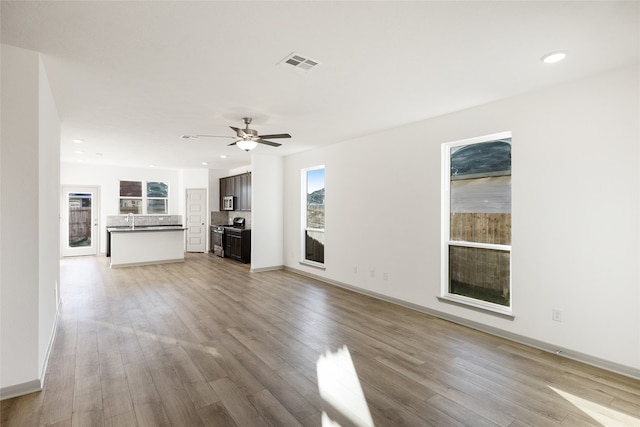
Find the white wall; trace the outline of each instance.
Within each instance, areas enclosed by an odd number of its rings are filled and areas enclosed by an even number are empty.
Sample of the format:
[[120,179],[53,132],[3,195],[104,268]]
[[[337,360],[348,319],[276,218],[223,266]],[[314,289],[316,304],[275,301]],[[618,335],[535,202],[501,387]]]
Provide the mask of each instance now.
[[[119,180],[128,180],[157,181],[169,182],[169,215],[184,215],[185,206],[184,185],[184,177],[180,170],[152,168],[137,168],[113,166],[87,165],[79,163],[61,163],[60,170],[60,185],[96,186],[100,187],[100,252],[104,253],[106,249],[106,216],[119,215]],[[207,181],[205,181],[198,187],[205,188]],[[193,182],[190,177],[188,181]]]
[[181,172],[183,176],[183,181],[184,189],[195,188],[208,188],[209,184],[209,173],[208,169],[182,169]]
[[[333,281],[373,292],[436,311],[635,370],[640,369],[640,280],[639,276],[640,116],[639,67],[631,67],[437,118],[286,158],[284,162],[284,265]],[[440,286],[440,150],[442,143],[509,130],[513,132],[512,211],[512,268],[514,321],[438,301]],[[326,166],[326,272],[300,265],[300,169],[321,164]],[[563,322],[552,322],[551,313],[553,308],[562,310]]]
[[229,174],[227,170],[209,170],[209,211],[220,211],[220,189],[219,180],[220,178],[228,176]]
[[283,172],[283,158],[274,156],[252,153],[252,194],[251,251],[251,271],[258,271],[264,269],[281,267],[283,263]]
[[[249,164],[251,165],[247,165],[236,168],[231,169],[227,172],[229,172],[227,176],[231,176],[243,174],[248,172],[252,172],[253,168],[253,164]],[[252,156],[252,163],[254,160],[254,156],[255,152],[251,152]]]
[[44,69],[37,53],[2,44],[2,99],[2,112],[0,183],[1,222],[0,261],[0,387],[3,399],[13,394],[37,390],[43,375],[47,349],[52,335],[58,301],[56,287],[59,280],[59,224],[58,175],[59,141],[59,121]]
[[46,374],[42,370],[45,366],[52,341],[54,323],[60,294],[59,282],[60,274],[60,245],[59,230],[61,226],[60,213],[60,162],[55,160],[60,159],[60,122],[55,103],[41,57],[39,55],[39,154],[38,159],[39,237],[38,241],[39,277],[39,352],[38,361],[40,369],[39,375],[41,379]]

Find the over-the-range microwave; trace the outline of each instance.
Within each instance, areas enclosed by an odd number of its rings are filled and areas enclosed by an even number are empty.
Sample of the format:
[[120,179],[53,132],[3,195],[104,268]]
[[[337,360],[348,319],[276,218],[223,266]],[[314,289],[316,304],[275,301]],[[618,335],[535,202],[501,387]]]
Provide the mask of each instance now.
[[224,195],[223,200],[222,210],[229,211],[233,211],[235,203],[234,202],[235,197],[233,196],[225,196]]

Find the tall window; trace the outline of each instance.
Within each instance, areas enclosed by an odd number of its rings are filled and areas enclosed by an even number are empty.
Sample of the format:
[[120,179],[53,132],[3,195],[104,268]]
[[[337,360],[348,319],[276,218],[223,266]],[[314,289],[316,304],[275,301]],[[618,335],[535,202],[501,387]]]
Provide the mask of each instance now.
[[442,291],[445,298],[498,312],[511,313],[511,132],[443,144],[443,275]]
[[304,169],[302,178],[303,182],[303,228],[304,240],[303,245],[304,261],[314,264],[324,264],[325,208],[325,174],[324,165],[312,168]]
[[120,183],[119,213],[122,214],[168,214],[168,183],[164,182],[149,182],[121,180]]

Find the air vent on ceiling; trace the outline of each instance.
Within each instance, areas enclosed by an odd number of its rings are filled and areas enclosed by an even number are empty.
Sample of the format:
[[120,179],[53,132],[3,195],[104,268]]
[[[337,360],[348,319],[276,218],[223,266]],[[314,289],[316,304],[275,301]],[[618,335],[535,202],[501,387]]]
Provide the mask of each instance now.
[[290,66],[300,70],[309,71],[318,66],[320,62],[316,60],[310,58],[299,54],[295,52],[293,52],[281,61],[278,65]]

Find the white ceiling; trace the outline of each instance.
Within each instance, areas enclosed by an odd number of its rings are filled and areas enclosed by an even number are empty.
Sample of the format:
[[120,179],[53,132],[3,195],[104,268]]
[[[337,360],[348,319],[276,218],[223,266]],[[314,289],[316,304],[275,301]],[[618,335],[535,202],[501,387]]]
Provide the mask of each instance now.
[[[256,153],[286,155],[350,139],[627,65],[640,62],[640,2],[590,1],[519,1],[503,2],[465,1],[364,2],[338,1],[263,2],[235,1],[136,1],[132,2],[68,1],[1,1],[1,43],[41,51],[62,123],[61,160],[162,168],[202,168],[205,160],[210,168],[229,169],[249,164],[251,155],[228,145],[233,139],[181,140],[183,134],[234,135],[229,126],[243,127],[242,116],[253,116],[252,128],[263,134],[290,132],[280,148],[258,146]],[[307,73],[277,64],[294,51],[320,61],[321,65]],[[556,50],[568,50],[567,60],[553,66],[541,63],[541,55]],[[389,150],[401,150],[401,141],[389,141]],[[71,142],[75,138],[86,140],[82,145]]]

